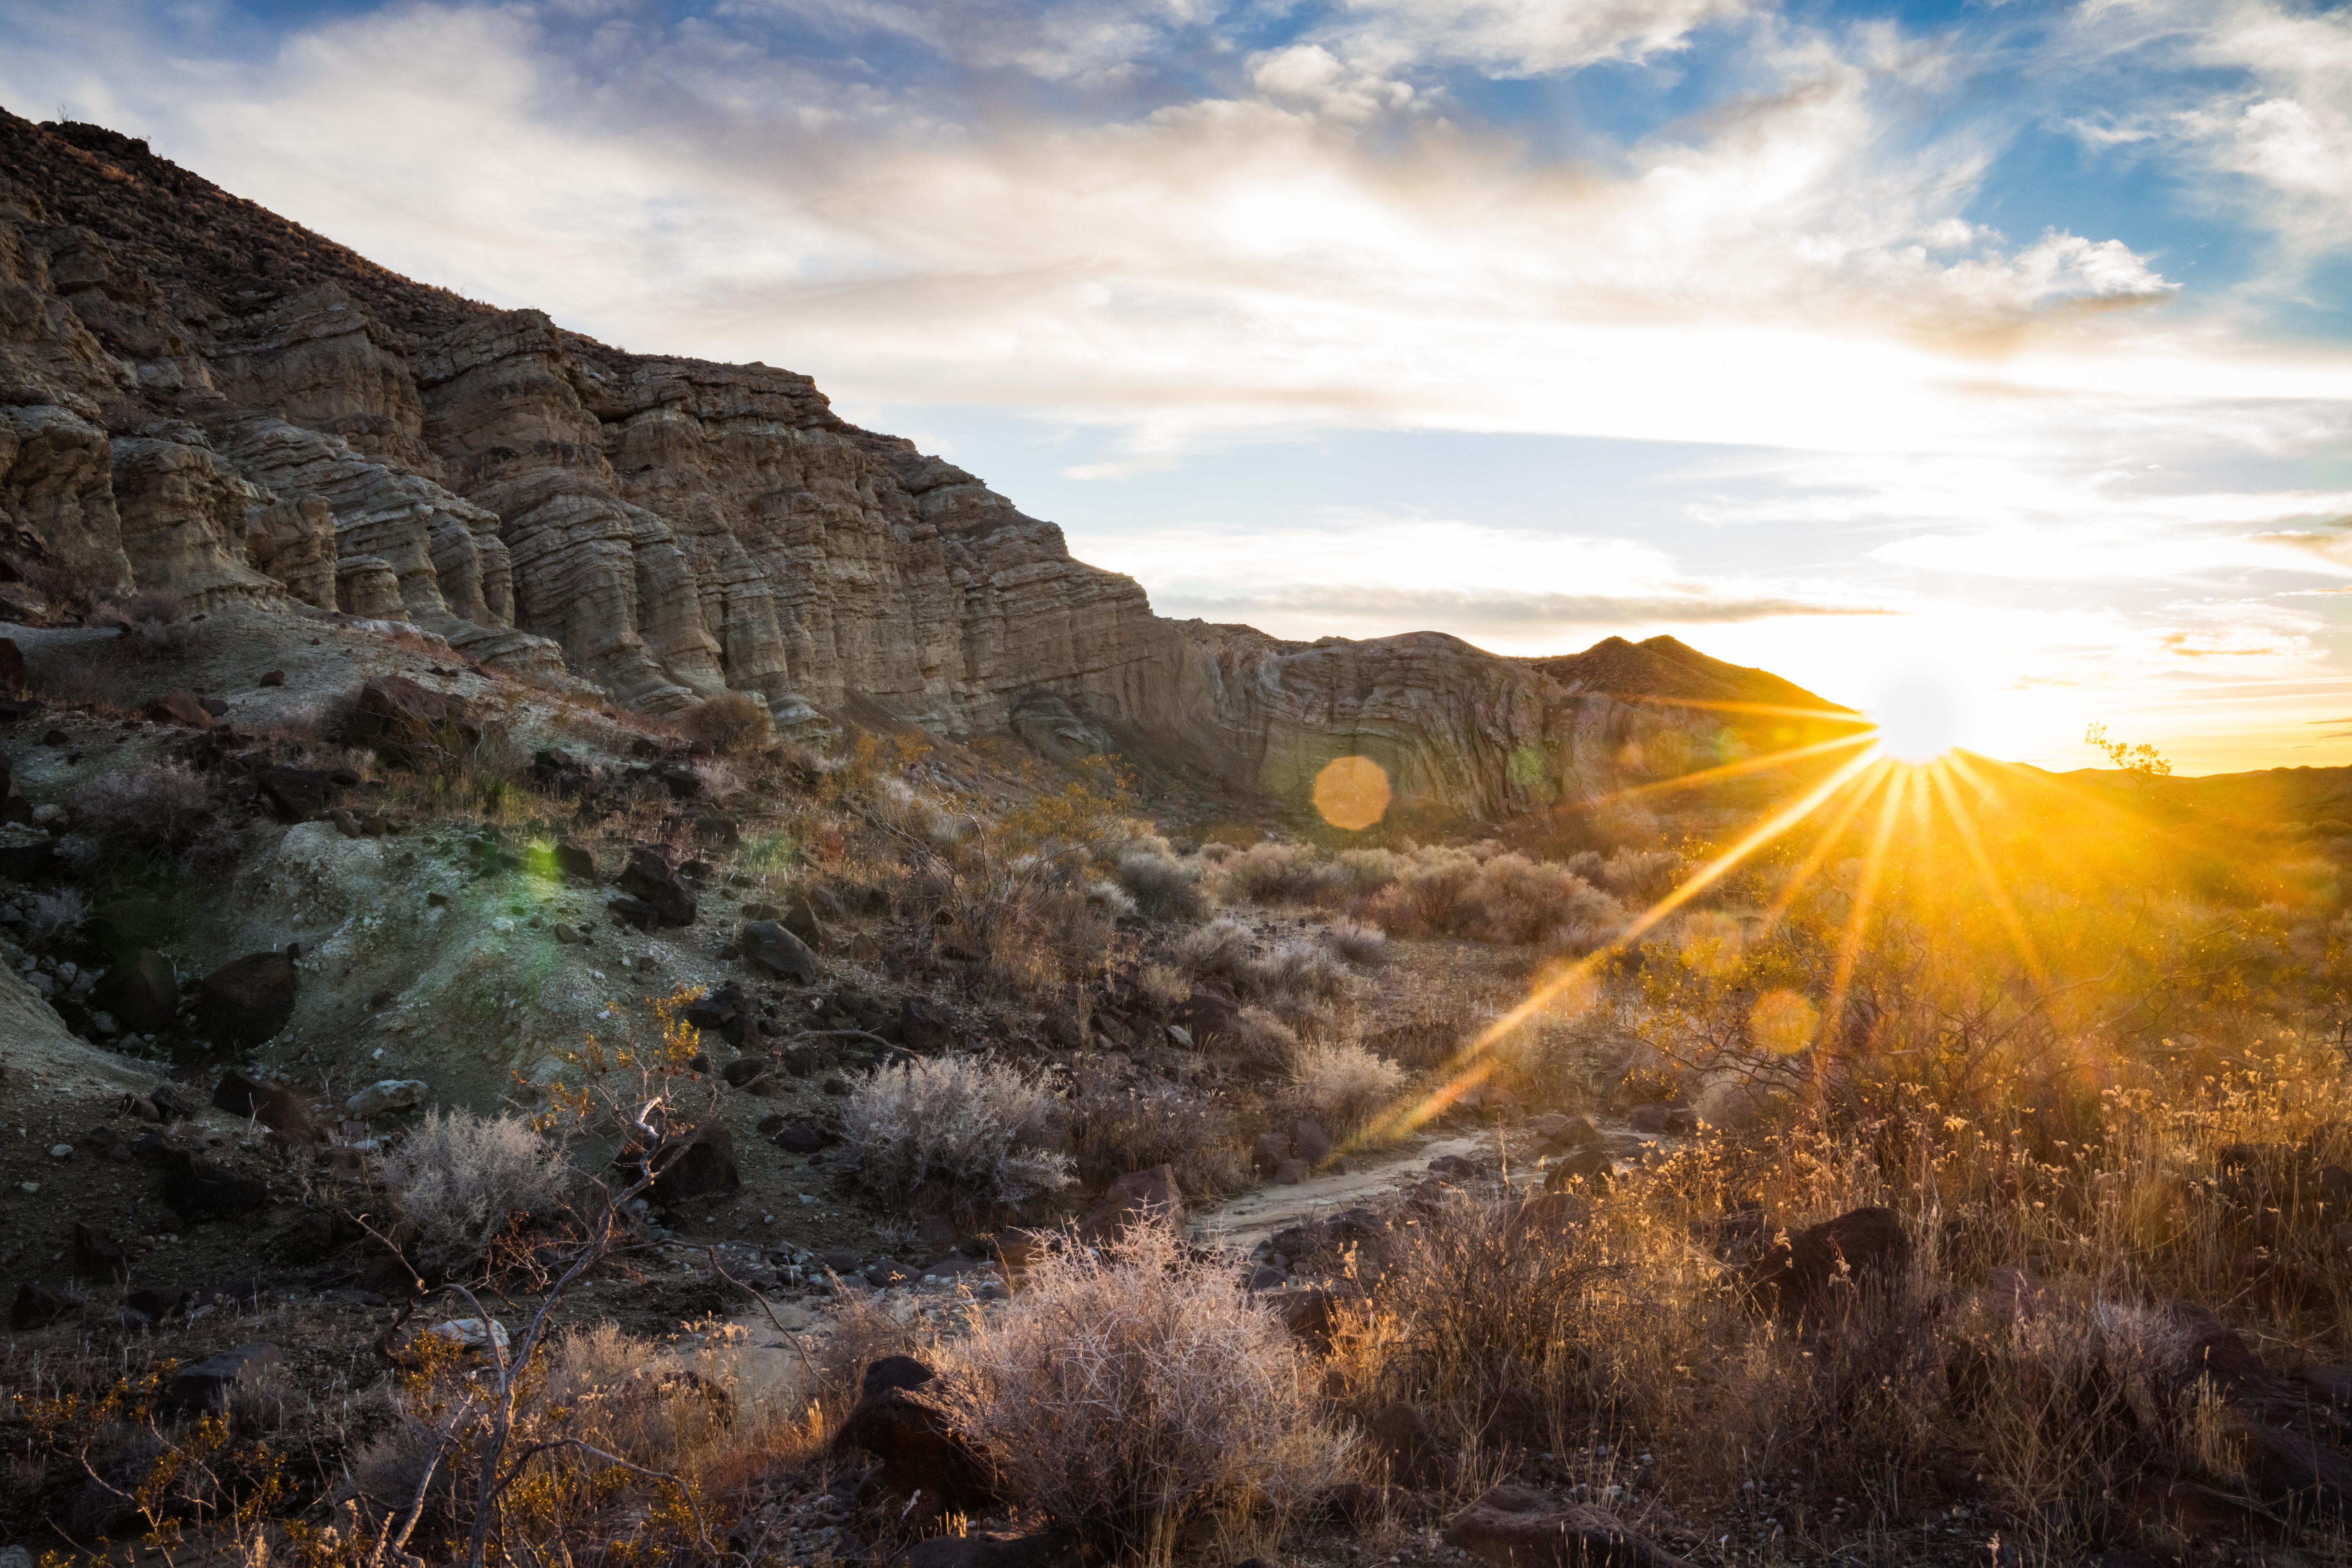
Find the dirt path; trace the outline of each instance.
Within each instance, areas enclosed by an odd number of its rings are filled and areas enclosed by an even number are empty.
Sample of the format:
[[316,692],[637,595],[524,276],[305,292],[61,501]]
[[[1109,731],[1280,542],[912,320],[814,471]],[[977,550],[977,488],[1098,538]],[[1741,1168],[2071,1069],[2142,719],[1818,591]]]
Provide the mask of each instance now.
[[[1445,1155],[1461,1155],[1483,1163],[1496,1152],[1496,1134],[1489,1129],[1474,1132],[1443,1136],[1418,1136],[1373,1154],[1350,1156],[1347,1173],[1315,1177],[1291,1186],[1271,1185],[1245,1192],[1222,1204],[1195,1213],[1189,1226],[1192,1239],[1204,1247],[1246,1254],[1280,1229],[1352,1207],[1380,1203],[1412,1186],[1426,1174],[1429,1162]],[[1515,1177],[1519,1162],[1512,1160]]]

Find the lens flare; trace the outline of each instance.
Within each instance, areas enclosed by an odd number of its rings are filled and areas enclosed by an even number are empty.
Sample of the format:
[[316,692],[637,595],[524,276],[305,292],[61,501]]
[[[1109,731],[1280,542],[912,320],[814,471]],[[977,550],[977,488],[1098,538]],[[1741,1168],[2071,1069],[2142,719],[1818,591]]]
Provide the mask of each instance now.
[[1332,826],[1349,831],[1360,831],[1381,822],[1391,802],[1391,785],[1385,770],[1366,756],[1351,755],[1336,758],[1318,773],[1313,787],[1313,801],[1319,814]]

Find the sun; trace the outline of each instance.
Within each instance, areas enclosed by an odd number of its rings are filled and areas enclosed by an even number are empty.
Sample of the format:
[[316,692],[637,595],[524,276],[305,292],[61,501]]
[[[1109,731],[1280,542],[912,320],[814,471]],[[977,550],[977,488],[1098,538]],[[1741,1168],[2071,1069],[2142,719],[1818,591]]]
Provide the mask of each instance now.
[[1905,702],[1870,715],[1875,723],[1874,750],[1879,753],[1906,763],[1926,764],[1946,755],[1960,744],[1963,738],[1958,715],[1946,704],[1931,700]]

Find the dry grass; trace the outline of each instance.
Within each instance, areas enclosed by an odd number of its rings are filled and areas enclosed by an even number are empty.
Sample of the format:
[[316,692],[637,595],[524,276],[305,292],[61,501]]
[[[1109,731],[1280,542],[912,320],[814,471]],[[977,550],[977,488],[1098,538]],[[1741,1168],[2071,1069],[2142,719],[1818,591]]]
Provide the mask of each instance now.
[[868,1183],[893,1206],[910,1204],[941,1212],[985,1213],[995,1208],[1015,1208],[1042,1194],[1057,1191],[1074,1180],[1069,1158],[1059,1151],[1063,1106],[1046,1080],[1019,1066],[982,1057],[940,1057],[874,1069],[859,1077],[843,1104],[844,1142]]
[[1036,1266],[1010,1306],[946,1348],[938,1398],[992,1458],[1009,1492],[1100,1550],[1166,1563],[1183,1546],[1216,1542],[1232,1559],[1278,1538],[1320,1489],[1341,1478],[1349,1445],[1319,1416],[1314,1369],[1271,1314],[1244,1295],[1229,1269],[1191,1258],[1164,1226],[1140,1226],[1104,1249],[1066,1245]]
[[383,1180],[394,1191],[402,1217],[419,1229],[418,1260],[436,1268],[459,1268],[480,1259],[499,1233],[519,1217],[551,1206],[563,1194],[572,1175],[562,1150],[520,1118],[507,1115],[483,1117],[457,1109],[428,1114],[384,1161]]
[[1159,1079],[1125,1083],[1104,1072],[1082,1070],[1068,1107],[1068,1146],[1082,1175],[1102,1182],[1165,1163],[1172,1165],[1187,1201],[1213,1200],[1244,1186],[1248,1173],[1233,1117],[1224,1106],[1199,1091]]

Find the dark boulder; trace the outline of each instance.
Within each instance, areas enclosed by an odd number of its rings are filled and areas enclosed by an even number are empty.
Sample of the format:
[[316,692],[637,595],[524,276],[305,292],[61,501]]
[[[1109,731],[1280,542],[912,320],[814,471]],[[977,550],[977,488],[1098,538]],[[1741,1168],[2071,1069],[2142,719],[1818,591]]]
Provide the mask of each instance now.
[[482,740],[482,727],[464,698],[430,689],[409,679],[396,675],[374,678],[364,682],[352,705],[344,736],[351,743],[371,747],[387,760],[413,767],[474,748]]
[[176,1012],[181,994],[172,963],[152,949],[140,948],[118,957],[91,993],[91,1005],[112,1015],[129,1031],[143,1034],[159,1033],[169,1026]]
[[[670,1204],[692,1197],[732,1193],[740,1189],[742,1181],[734,1156],[732,1136],[727,1128],[716,1124],[667,1138],[653,1150],[651,1163],[655,1175],[648,1194],[656,1203]],[[633,1143],[615,1158],[614,1166],[633,1177],[639,1173],[645,1152],[641,1144]]]
[[698,912],[698,895],[692,883],[673,868],[666,858],[656,849],[641,847],[632,851],[628,863],[614,883],[624,893],[640,900],[652,910],[655,923],[667,927],[681,927],[692,924]]
[[76,1272],[85,1278],[120,1282],[127,1279],[130,1272],[129,1259],[121,1242],[82,1221],[74,1225],[72,1250]]
[[946,1415],[902,1386],[884,1386],[862,1397],[845,1417],[831,1441],[835,1454],[860,1450],[880,1462],[863,1489],[874,1494],[908,1500],[927,1521],[949,1512],[978,1513],[997,1500],[986,1460],[952,1426]]
[[785,1122],[774,1135],[772,1141],[777,1147],[788,1152],[802,1154],[814,1153],[839,1142],[838,1137],[818,1123],[803,1121]]
[[30,696],[33,689],[29,669],[19,647],[13,638],[0,637],[0,697],[23,698]]
[[292,823],[310,820],[329,809],[337,786],[334,775],[328,771],[274,764],[257,771],[254,783],[260,798],[280,821]]
[[1458,1467],[1454,1457],[1440,1438],[1428,1415],[1416,1405],[1396,1401],[1378,1411],[1367,1424],[1366,1434],[1374,1455],[1386,1464],[1391,1480],[1412,1490],[1438,1489],[1452,1485]]
[[168,1150],[163,1154],[162,1199],[165,1205],[185,1221],[194,1223],[258,1211],[267,1203],[268,1190],[265,1182],[184,1150]]
[[168,912],[160,901],[147,895],[136,894],[108,901],[95,909],[85,926],[89,936],[109,955],[118,958],[141,949],[155,948],[163,942],[169,927]]
[[756,973],[808,984],[814,983],[818,973],[814,955],[807,946],[775,921],[759,921],[744,924],[738,943],[743,962]]
[[707,994],[688,1004],[680,1016],[684,1021],[700,1031],[714,1032],[721,1030],[739,1016],[751,1003],[738,985],[730,984]]
[[764,1057],[744,1057],[728,1064],[721,1071],[722,1078],[731,1087],[755,1093],[765,1093],[774,1087],[772,1081],[776,1075],[776,1065],[772,1058]]
[[1854,1210],[1779,1239],[1745,1272],[1744,1282],[1753,1300],[1767,1311],[1819,1317],[1851,1300],[1851,1292],[1869,1279],[1890,1279],[1908,1255],[1908,1241],[1893,1209],[1873,1206]]
[[1232,1037],[1239,1030],[1239,1007],[1232,999],[1206,987],[1195,987],[1189,999],[1187,1016],[1189,1028],[1197,1045],[1204,1048],[1215,1040]]
[[165,1401],[171,1407],[185,1410],[217,1410],[224,1407],[235,1392],[257,1386],[282,1370],[284,1360],[277,1345],[266,1342],[247,1344],[221,1352],[178,1372],[172,1380]]
[[952,1014],[941,1005],[920,997],[908,997],[902,1003],[898,1017],[899,1042],[908,1049],[929,1055],[950,1049],[958,1037],[958,1029]]
[[216,724],[216,718],[195,694],[184,689],[175,689],[146,704],[142,710],[142,716],[152,722],[204,731],[211,730]]
[[75,1315],[79,1310],[78,1304],[60,1293],[35,1281],[22,1283],[10,1309],[9,1326],[13,1331],[25,1331],[47,1326]]
[[309,1103],[298,1093],[282,1086],[231,1069],[223,1074],[215,1091],[213,1105],[234,1116],[249,1118],[290,1137],[315,1141],[320,1132]]
[[1090,1237],[1117,1237],[1137,1223],[1158,1219],[1181,1234],[1185,1216],[1181,1195],[1171,1164],[1163,1163],[1147,1170],[1127,1173],[1112,1183],[1083,1227]]
[[1253,1142],[1251,1160],[1253,1169],[1262,1176],[1271,1177],[1284,1162],[1291,1158],[1291,1135],[1278,1131],[1261,1134]]
[[581,846],[559,840],[552,848],[552,862],[554,869],[562,877],[593,881],[598,875],[592,852]]
[[289,1019],[297,998],[299,982],[294,958],[284,952],[265,952],[240,958],[200,980],[195,988],[195,1026],[199,1036],[224,1049],[246,1049],[267,1042],[283,1029]]

